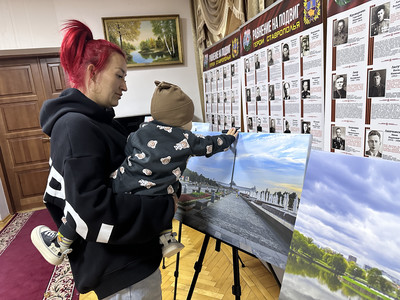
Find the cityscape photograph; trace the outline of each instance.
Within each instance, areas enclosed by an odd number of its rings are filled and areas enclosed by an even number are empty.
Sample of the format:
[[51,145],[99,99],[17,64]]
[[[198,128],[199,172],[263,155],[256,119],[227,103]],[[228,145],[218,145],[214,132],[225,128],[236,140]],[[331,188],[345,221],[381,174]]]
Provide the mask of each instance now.
[[[295,221],[300,202],[302,188],[311,140],[309,135],[298,135],[247,133],[240,133],[238,139],[228,151],[216,154],[211,157],[191,157],[181,179],[182,187],[182,194],[179,200],[179,207],[175,217],[183,223],[208,235],[257,257],[262,260],[281,268],[285,267]],[[214,132],[196,132],[203,135],[218,134]]]

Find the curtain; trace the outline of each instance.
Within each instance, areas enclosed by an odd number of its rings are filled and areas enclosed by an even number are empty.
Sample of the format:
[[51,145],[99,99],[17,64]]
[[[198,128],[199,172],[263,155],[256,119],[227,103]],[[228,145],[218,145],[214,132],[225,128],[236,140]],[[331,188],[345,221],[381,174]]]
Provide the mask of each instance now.
[[[248,20],[273,3],[277,0],[192,0],[193,23],[192,31],[194,38],[199,89],[203,90],[202,78],[203,66],[203,50],[214,44],[237,29]],[[203,99],[202,100],[203,115],[204,114]],[[203,92],[199,93],[203,98]]]
[[232,17],[239,20],[242,25],[245,21],[245,15],[243,9],[243,0],[229,0],[225,1],[217,0],[194,0],[194,3],[196,27],[197,45],[200,51],[201,51],[215,43],[227,35],[227,29],[229,26],[228,20],[232,20]]

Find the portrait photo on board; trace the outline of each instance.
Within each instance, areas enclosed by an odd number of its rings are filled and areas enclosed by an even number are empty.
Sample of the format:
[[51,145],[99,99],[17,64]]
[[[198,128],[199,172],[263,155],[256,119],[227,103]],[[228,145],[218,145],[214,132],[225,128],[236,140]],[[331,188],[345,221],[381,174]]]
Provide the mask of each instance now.
[[333,46],[337,46],[339,45],[346,44],[348,40],[348,18],[342,18],[344,19],[335,20],[333,24],[333,28],[334,32],[333,37]]
[[311,122],[309,121],[302,121],[301,124],[302,124],[302,128],[301,133],[304,134],[310,134],[311,130]]
[[253,130],[254,123],[253,118],[254,117],[248,116],[247,119],[247,125],[249,130]]
[[345,150],[345,132],[346,128],[344,127],[333,126],[332,129],[332,146],[330,146],[334,149],[341,150]]
[[309,55],[310,51],[309,35],[305,35],[300,37],[301,51],[301,56],[303,57]]
[[366,143],[365,147],[366,151],[365,152],[365,156],[371,157],[382,158],[382,151],[383,143],[382,145],[383,137],[383,132],[378,130],[370,130],[366,132]]
[[282,95],[282,99],[285,100],[290,100],[290,83],[287,81],[283,82],[282,83],[283,88]]
[[282,46],[282,61],[285,62],[290,60],[290,58],[289,53],[290,55],[289,44],[287,43],[283,43]]
[[257,52],[254,56],[254,65],[255,69],[260,69],[260,64],[259,55]]
[[368,92],[368,97],[384,97],[385,95],[386,76],[386,72],[385,68],[380,70],[370,70],[368,73],[369,78],[368,87],[369,85]]
[[251,101],[251,89],[250,88],[246,88],[246,101],[249,102]]
[[389,32],[390,20],[390,2],[387,2],[387,3],[376,6],[371,7],[370,17],[371,15],[370,24],[371,24],[370,29],[370,34],[371,36],[375,36]]
[[338,99],[347,98],[347,74],[341,74],[339,75],[333,75],[333,82],[332,87],[333,85],[332,94],[332,98],[334,99]]
[[274,63],[272,49],[267,49],[267,62],[268,66],[272,66]]
[[306,99],[310,98],[311,94],[310,93],[310,79],[305,79],[301,81],[302,90],[301,93],[302,99]]
[[275,88],[274,84],[269,84],[268,87],[268,96],[269,100],[275,100]]

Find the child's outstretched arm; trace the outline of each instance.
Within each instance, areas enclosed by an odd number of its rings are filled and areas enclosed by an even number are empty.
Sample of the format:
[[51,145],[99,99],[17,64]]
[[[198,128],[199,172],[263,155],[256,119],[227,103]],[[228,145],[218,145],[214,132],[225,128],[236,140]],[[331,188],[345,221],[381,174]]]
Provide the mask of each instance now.
[[229,135],[233,135],[236,139],[239,132],[236,128],[232,128],[228,130],[226,134]]
[[231,128],[224,134],[217,135],[211,136],[204,136],[195,134],[191,134],[189,140],[191,147],[192,155],[197,156],[203,156],[210,157],[216,153],[228,150],[231,144],[234,143],[238,135],[236,128]]

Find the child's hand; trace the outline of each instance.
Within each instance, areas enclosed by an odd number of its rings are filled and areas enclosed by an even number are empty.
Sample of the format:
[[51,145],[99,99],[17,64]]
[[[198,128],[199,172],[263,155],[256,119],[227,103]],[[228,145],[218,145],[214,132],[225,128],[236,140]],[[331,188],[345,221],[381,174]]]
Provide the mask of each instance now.
[[239,132],[236,128],[231,128],[231,130],[230,128],[226,134],[229,135],[233,135],[236,139]]

